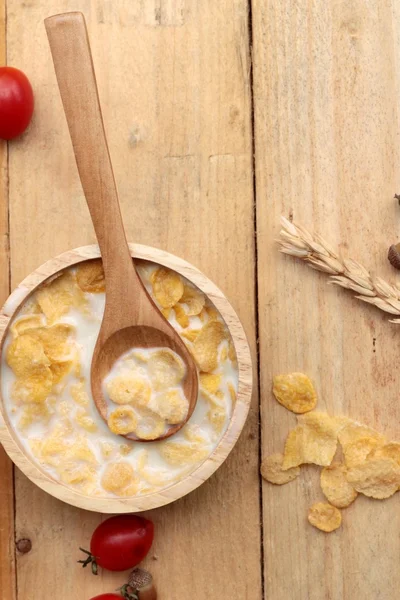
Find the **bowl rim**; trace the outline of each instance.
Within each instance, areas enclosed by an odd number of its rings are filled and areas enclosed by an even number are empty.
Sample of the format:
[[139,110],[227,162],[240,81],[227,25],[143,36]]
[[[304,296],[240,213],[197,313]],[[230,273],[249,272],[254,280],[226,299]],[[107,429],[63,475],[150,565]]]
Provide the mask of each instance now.
[[[73,506],[101,513],[116,513],[139,512],[160,507],[181,498],[201,485],[221,466],[235,445],[244,426],[250,408],[253,383],[251,353],[244,329],[235,311],[221,290],[198,269],[188,262],[164,250],[141,244],[129,244],[132,257],[154,262],[172,269],[188,279],[208,296],[221,314],[231,334],[237,355],[238,365],[238,391],[236,401],[228,427],[215,449],[193,472],[166,488],[143,496],[124,498],[94,497],[87,496],[54,479],[40,467],[33,458],[29,456],[23,448],[10,424],[3,404],[0,367],[0,442],[15,465],[36,485],[53,496]],[[0,312],[0,361],[10,321],[29,295],[42,283],[62,270],[88,260],[100,257],[98,245],[88,245],[67,251],[49,260],[30,273],[15,289],[7,299]]]

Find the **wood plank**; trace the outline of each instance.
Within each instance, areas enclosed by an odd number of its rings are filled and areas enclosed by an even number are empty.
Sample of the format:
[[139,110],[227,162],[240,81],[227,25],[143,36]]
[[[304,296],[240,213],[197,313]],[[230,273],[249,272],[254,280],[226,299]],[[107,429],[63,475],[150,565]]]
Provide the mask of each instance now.
[[[188,259],[214,279],[231,299],[244,323],[255,352],[254,245],[248,19],[248,6],[245,0],[224,1],[164,0],[160,2],[77,0],[73,7],[86,13],[113,163],[129,240],[163,247]],[[10,188],[13,285],[44,260],[66,249],[95,241],[74,163],[43,25],[43,17],[71,8],[68,0],[23,2],[8,0],[9,61],[19,64],[32,78],[38,104],[30,132],[10,152]],[[157,526],[154,557],[147,561],[158,582],[161,600],[245,597],[257,600],[261,598],[258,455],[258,401],[255,393],[252,415],[235,450],[220,471],[196,492],[170,506],[150,513]],[[46,595],[64,600],[75,600],[77,588],[86,599],[102,591],[114,589],[122,577],[104,574],[96,580],[76,567],[77,546],[87,546],[91,532],[101,517],[66,506],[37,490],[19,472],[17,478],[17,534],[29,537],[34,545],[30,553],[18,559],[18,584],[20,600],[33,600],[36,591],[46,585]]]
[[[398,112],[400,20],[398,3],[385,0],[376,4],[357,0],[349,2],[308,2],[253,0],[253,22],[258,245],[261,390],[263,455],[281,450],[288,430],[295,424],[295,417],[274,401],[271,392],[272,374],[301,370],[314,378],[319,395],[318,408],[337,414],[345,414],[374,426],[400,440],[399,376],[396,371],[399,330],[378,310],[362,304],[342,290],[327,286],[326,277],[291,259],[279,255],[273,241],[278,235],[280,214],[290,216],[323,235],[346,256],[356,259],[376,274],[398,283],[398,277],[386,260],[387,247],[398,237],[399,208],[392,195],[399,190]],[[263,485],[265,578],[266,596],[269,600],[353,600],[357,598],[390,600],[396,597],[400,582],[400,574],[396,566],[400,548],[398,530],[400,525],[399,496],[381,502],[360,498],[343,513],[343,528],[330,535],[323,534],[307,524],[307,507],[322,497],[318,483],[318,469],[309,467],[297,481],[281,488]]]
[[[0,447],[0,479],[1,483],[0,490],[0,587],[2,598],[6,600],[14,600],[16,590],[14,530],[14,497],[13,466],[11,461],[5,453],[2,447]],[[0,305],[4,302],[9,293],[9,263],[10,259],[9,248],[8,213],[8,153],[7,142],[0,140]],[[0,0],[0,65],[6,65],[6,0]]]

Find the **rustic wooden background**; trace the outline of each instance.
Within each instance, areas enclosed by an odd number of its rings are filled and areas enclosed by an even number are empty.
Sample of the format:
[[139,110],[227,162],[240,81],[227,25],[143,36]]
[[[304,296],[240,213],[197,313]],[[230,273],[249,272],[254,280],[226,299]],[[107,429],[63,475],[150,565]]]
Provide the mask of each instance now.
[[[161,600],[232,600],[396,600],[400,586],[400,516],[398,496],[382,503],[362,498],[344,512],[344,527],[328,537],[306,523],[307,507],[320,497],[316,470],[307,468],[300,479],[282,488],[261,484],[258,474],[259,455],[280,449],[295,418],[271,398],[271,376],[278,371],[303,370],[316,380],[320,408],[358,418],[400,439],[397,361],[398,332],[377,309],[363,305],[341,290],[327,286],[325,278],[290,259],[279,256],[274,245],[281,214],[290,215],[324,235],[344,252],[381,276],[397,280],[384,255],[399,233],[400,210],[392,196],[399,191],[400,0],[76,0],[0,0],[0,61],[23,69],[32,81],[36,99],[35,117],[26,135],[8,145],[0,143],[0,291],[3,298],[28,273],[46,259],[69,248],[95,241],[75,166],[43,24],[45,16],[69,10],[81,10],[86,14],[109,142],[129,239],[164,248],[194,263],[216,281],[232,301],[245,325],[259,368],[260,396],[256,391],[249,421],[234,452],[215,476],[187,498],[151,513],[157,528],[155,546],[147,562],[157,581]],[[87,600],[101,591],[113,591],[122,577],[102,573],[97,579],[76,566],[78,545],[86,545],[101,516],[75,509],[56,501],[35,487],[0,454],[0,593],[2,600]],[[33,549],[26,555],[16,551],[16,541],[28,537]]]

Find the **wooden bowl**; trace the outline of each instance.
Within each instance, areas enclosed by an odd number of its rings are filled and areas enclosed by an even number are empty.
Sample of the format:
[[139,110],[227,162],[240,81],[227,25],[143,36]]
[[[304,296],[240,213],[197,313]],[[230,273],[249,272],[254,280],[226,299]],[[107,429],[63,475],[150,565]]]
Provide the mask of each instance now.
[[[185,277],[205,293],[220,312],[231,333],[237,355],[238,365],[238,391],[237,398],[227,430],[217,446],[208,458],[191,473],[178,482],[160,491],[138,497],[128,498],[89,497],[55,480],[38,465],[26,452],[18,440],[9,421],[0,394],[0,441],[10,458],[33,483],[60,500],[84,509],[105,513],[138,512],[162,506],[178,499],[195,489],[211,476],[225,460],[235,444],[245,423],[250,406],[252,389],[252,371],[251,358],[248,343],[240,321],[232,307],[221,291],[202,273],[189,263],[173,255],[158,249],[142,245],[131,244],[130,249],[133,257],[154,262],[174,270]],[[94,245],[79,248],[64,253],[50,260],[26,277],[8,298],[0,313],[0,356],[1,356],[10,321],[29,295],[43,282],[61,270],[86,260],[100,257],[98,247]]]

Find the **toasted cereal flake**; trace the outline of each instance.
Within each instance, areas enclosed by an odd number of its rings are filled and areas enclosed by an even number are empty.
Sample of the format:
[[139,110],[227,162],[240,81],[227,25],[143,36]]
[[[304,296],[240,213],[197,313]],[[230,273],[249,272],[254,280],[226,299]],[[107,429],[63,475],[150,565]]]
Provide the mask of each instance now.
[[89,396],[86,391],[85,381],[82,378],[81,380],[71,385],[70,389],[71,395],[74,401],[81,406],[88,406],[90,402]]
[[116,450],[116,446],[115,444],[108,441],[103,440],[101,441],[100,442],[100,449],[103,457],[106,459],[110,458],[114,453]]
[[155,413],[172,425],[181,423],[187,416],[189,405],[188,401],[180,389],[171,389],[160,393],[156,396],[151,408]]
[[173,386],[178,384],[185,377],[185,366],[183,360],[174,352],[166,348],[153,352],[148,362],[148,372],[155,389],[159,390]]
[[153,292],[156,299],[162,308],[172,308],[177,304],[183,295],[184,289],[183,283],[179,275],[175,272],[162,267],[155,271],[152,276]]
[[21,415],[17,425],[19,429],[23,430],[35,422],[48,422],[51,415],[46,403],[40,404],[29,404],[23,407]]
[[43,346],[45,353],[51,361],[65,361],[71,358],[72,347],[70,338],[74,331],[74,329],[71,325],[63,323],[59,323],[49,327],[43,327],[27,330],[27,333],[33,338],[39,341]]
[[400,466],[400,442],[390,442],[384,445],[380,445],[371,451],[372,452],[368,455],[368,459],[377,458],[390,458],[397,462]]
[[11,391],[11,397],[15,402],[30,403],[40,403],[45,401],[51,391],[53,383],[53,376],[51,370],[47,367],[43,366],[30,375],[14,381]]
[[348,419],[348,421],[338,434],[338,438],[340,443],[343,448],[349,444],[363,438],[371,438],[375,439],[379,441],[383,444],[386,440],[385,436],[373,429],[369,427],[354,421]]
[[12,333],[16,337],[21,334],[28,330],[35,329],[44,325],[44,315],[40,314],[35,314],[33,315],[25,315],[18,318],[13,322],[10,328]]
[[176,320],[183,329],[185,329],[189,326],[190,320],[189,322],[189,318],[184,309],[180,304],[176,304],[174,307],[175,317],[176,315]]
[[358,439],[343,446],[343,452],[346,465],[349,468],[353,467],[364,462],[371,452],[375,450],[383,443],[378,439],[371,437],[364,437]]
[[324,532],[332,532],[340,527],[342,519],[340,510],[334,506],[327,503],[319,502],[310,507],[308,515],[308,520],[310,524]]
[[348,470],[347,477],[348,482],[353,486],[356,491],[372,498],[381,499],[387,498],[393,495],[400,487],[400,466],[396,461],[391,458],[373,458]]
[[137,418],[134,411],[132,407],[128,405],[124,405],[111,412],[108,418],[108,426],[112,432],[116,434],[125,435],[132,432],[136,429],[137,425]]
[[317,399],[316,392],[310,379],[305,375],[301,373],[289,373],[291,374],[278,375],[273,378],[273,393],[278,402],[290,411],[297,413],[304,413],[312,410],[316,407]]
[[162,308],[161,311],[162,315],[163,313],[164,318],[168,320],[170,316],[171,312],[172,309],[169,307],[167,308]]
[[154,413],[149,411],[141,417],[134,428],[133,432],[139,439],[146,440],[154,440],[160,437],[166,432],[166,428],[164,420]]
[[97,424],[93,418],[86,412],[84,408],[81,408],[76,411],[75,419],[78,425],[87,431],[92,433],[97,432],[98,428]]
[[184,331],[180,332],[180,335],[188,340],[188,341],[193,342],[195,341],[199,334],[201,330],[199,329],[189,329],[188,331]]
[[228,382],[228,389],[230,396],[232,404],[233,405],[235,404],[237,397],[236,389],[235,388],[232,383]]
[[211,394],[215,394],[219,388],[221,384],[222,379],[222,375],[218,374],[200,373],[199,378],[200,388],[206,391]]
[[213,406],[207,413],[207,417],[209,421],[213,426],[214,430],[218,433],[221,433],[224,428],[227,416],[225,408],[222,406]]
[[124,443],[126,444],[120,444],[119,447],[119,451],[121,455],[125,456],[129,454],[130,454],[133,449],[133,445],[128,443]]
[[73,307],[82,307],[86,306],[86,301],[82,291],[77,285],[75,275],[70,269],[58,276],[50,282],[42,285],[36,293],[36,297],[41,309],[47,319],[50,326]]
[[182,443],[180,442],[166,441],[160,449],[161,454],[165,461],[174,466],[179,466],[187,464],[194,464],[206,459],[209,453],[208,448],[203,448],[199,447],[195,444]]
[[50,365],[50,369],[53,375],[53,384],[56,384],[62,381],[62,380],[71,370],[73,366],[73,361],[66,361],[64,362],[54,362]]
[[134,374],[127,373],[123,374],[123,373],[114,377],[107,382],[106,387],[110,400],[117,404],[131,404],[138,407],[144,407],[150,402],[151,390],[149,383],[145,379],[141,378]]
[[207,438],[202,430],[199,425],[193,424],[188,424],[182,429],[185,439],[194,444],[199,445],[203,445],[207,443]]
[[117,463],[110,463],[105,470],[101,481],[102,487],[106,490],[118,495],[130,484],[134,481],[134,472],[132,466],[127,462],[119,462]]
[[200,370],[206,373],[209,373],[218,367],[218,346],[226,336],[224,325],[218,321],[211,321],[204,326],[193,344],[193,356]]
[[13,340],[7,349],[6,356],[7,363],[13,371],[17,377],[25,377],[37,372],[42,372],[44,368],[49,367],[50,362],[44,351],[43,345],[28,334],[22,334]]
[[60,475],[61,479],[64,483],[76,485],[79,484],[87,484],[95,481],[96,474],[96,470],[93,466],[87,465],[76,464],[75,462],[68,462],[62,464],[58,470]]
[[231,361],[234,366],[238,365],[237,364],[237,357],[235,347],[233,342],[230,338],[229,341],[229,348],[228,357]]
[[92,260],[79,264],[76,269],[76,277],[77,283],[81,290],[85,292],[96,293],[100,293],[105,291],[105,280],[103,266],[101,260],[98,259]]
[[321,470],[320,481],[322,491],[329,503],[339,508],[344,508],[350,505],[357,497],[357,492],[347,480],[347,469],[346,465],[339,463],[333,463],[333,464]]
[[84,437],[80,437],[78,440],[73,443],[68,449],[66,455],[67,458],[73,460],[77,460],[93,464],[98,464],[94,453],[89,446],[88,441]]
[[285,470],[306,463],[316,464],[322,466],[327,466],[331,463],[337,448],[337,436],[342,424],[335,417],[331,417],[325,413],[313,412],[298,417],[299,424],[289,433],[285,445],[283,468]]
[[203,293],[199,290],[191,286],[192,285],[185,284],[183,294],[180,300],[180,302],[186,305],[187,309],[186,313],[190,316],[195,316],[200,314],[205,304],[205,297]]
[[271,483],[279,485],[285,484],[297,478],[300,473],[300,467],[294,467],[287,470],[282,470],[283,458],[282,454],[277,453],[269,456],[263,460],[260,469],[262,477]]

